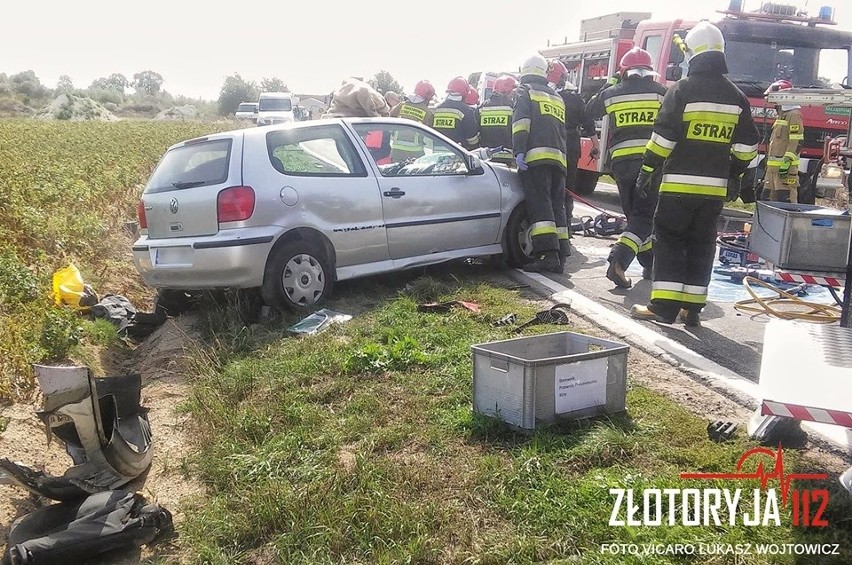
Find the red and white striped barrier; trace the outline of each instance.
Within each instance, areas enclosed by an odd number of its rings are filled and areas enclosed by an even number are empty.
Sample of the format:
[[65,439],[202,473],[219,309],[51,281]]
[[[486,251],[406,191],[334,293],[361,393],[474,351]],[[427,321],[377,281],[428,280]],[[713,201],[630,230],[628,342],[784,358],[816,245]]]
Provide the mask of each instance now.
[[803,283],[826,286],[839,287],[843,287],[845,283],[845,279],[828,276],[817,276],[806,274],[798,274],[780,271],[775,274],[777,279],[785,282],[798,284]]
[[767,415],[793,418],[801,420],[833,424],[852,428],[852,413],[834,410],[829,410],[807,407],[794,404],[777,402],[765,400],[762,403],[761,415]]

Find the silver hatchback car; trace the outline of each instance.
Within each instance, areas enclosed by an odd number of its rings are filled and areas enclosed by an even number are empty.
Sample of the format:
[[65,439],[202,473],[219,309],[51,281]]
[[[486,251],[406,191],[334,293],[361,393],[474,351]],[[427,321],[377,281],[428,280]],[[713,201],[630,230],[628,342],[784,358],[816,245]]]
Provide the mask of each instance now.
[[389,118],[343,118],[239,130],[186,141],[170,147],[147,182],[138,208],[140,235],[132,248],[136,267],[147,284],[160,290],[191,290],[260,287],[266,302],[280,309],[305,309],[321,302],[332,293],[333,282],[469,257],[504,255],[512,265],[520,265],[529,254],[522,186],[516,172],[503,165],[485,162],[429,128],[409,120]]

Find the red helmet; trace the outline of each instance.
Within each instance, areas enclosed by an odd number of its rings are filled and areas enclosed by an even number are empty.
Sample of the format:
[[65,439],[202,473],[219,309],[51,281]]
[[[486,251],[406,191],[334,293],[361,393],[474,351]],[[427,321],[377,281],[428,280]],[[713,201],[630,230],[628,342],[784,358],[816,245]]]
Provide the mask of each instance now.
[[793,85],[790,81],[783,79],[774,82],[768,87],[764,93],[764,97],[765,96],[772,92],[777,92],[783,90],[789,90],[793,88]]
[[414,94],[421,97],[425,100],[431,100],[435,95],[435,90],[433,86],[429,81],[425,80],[420,80],[415,86],[414,90]]
[[447,93],[453,93],[458,94],[464,96],[466,93],[469,86],[467,80],[460,76],[457,76],[450,81],[447,87]]
[[558,60],[554,60],[549,63],[547,77],[547,81],[558,86],[563,81],[569,71],[562,62]]
[[464,103],[471,106],[475,106],[479,104],[479,96],[477,90],[470,86],[468,86],[467,90],[463,98]]
[[502,94],[511,94],[517,86],[517,81],[512,75],[503,75],[494,81],[493,86],[493,91]]
[[649,53],[643,49],[638,47],[634,47],[624,54],[620,61],[620,68],[621,72],[636,68],[644,68],[653,71],[653,62]]

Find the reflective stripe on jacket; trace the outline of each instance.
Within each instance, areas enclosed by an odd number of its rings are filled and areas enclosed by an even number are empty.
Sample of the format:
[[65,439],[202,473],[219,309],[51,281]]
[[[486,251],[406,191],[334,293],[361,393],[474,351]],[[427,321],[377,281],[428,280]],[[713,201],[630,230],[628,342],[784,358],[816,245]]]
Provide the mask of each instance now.
[[653,128],[667,88],[648,77],[634,77],[601,91],[590,100],[587,111],[591,118],[599,119],[605,115],[608,116],[610,131],[609,148],[611,161],[615,161],[626,158],[641,159],[644,153],[644,149],[652,133]]
[[691,72],[689,76],[670,87],[665,96],[644,155],[644,166],[654,169],[662,167],[663,175],[659,193],[672,193],[715,198],[726,198],[728,177],[732,175],[737,176],[745,171],[750,161],[756,156],[759,137],[753,121],[749,102],[745,95],[722,74],[709,72]]
[[462,101],[447,99],[437,106],[434,111],[433,128],[465,148],[473,148],[477,146],[479,139],[479,129],[475,111]]
[[551,89],[544,78],[531,77],[528,82],[521,85],[518,89],[512,119],[513,150],[515,155],[524,153],[527,164],[531,167],[541,165],[555,165],[567,170],[566,143],[565,108],[562,98]]
[[479,108],[479,116],[480,146],[490,148],[503,146],[506,150],[512,148],[512,108],[508,99],[503,94],[495,93]]

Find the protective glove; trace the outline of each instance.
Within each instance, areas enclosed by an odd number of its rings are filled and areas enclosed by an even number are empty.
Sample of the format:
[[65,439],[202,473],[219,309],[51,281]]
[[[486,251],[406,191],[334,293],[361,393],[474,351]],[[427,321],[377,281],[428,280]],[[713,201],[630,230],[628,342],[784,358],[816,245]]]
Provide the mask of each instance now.
[[595,147],[593,147],[590,152],[590,155],[591,159],[595,159],[599,158],[600,154],[600,152],[599,148]]
[[642,165],[640,172],[637,178],[635,189],[636,192],[642,200],[646,197],[650,188],[651,182],[651,178],[654,173],[654,169],[647,165]]
[[524,171],[528,170],[528,166],[525,160],[525,153],[520,153],[515,156],[515,161],[519,171]]

